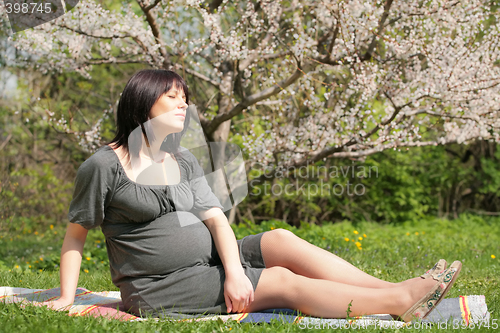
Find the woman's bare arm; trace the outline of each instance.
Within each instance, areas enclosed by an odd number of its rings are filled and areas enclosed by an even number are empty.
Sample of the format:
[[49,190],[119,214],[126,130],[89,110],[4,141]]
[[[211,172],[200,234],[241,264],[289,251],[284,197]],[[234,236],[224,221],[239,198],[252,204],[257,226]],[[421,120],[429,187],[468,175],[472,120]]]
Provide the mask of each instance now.
[[224,288],[225,302],[229,312],[242,312],[254,299],[254,293],[252,284],[244,272],[239,256],[238,247],[234,233],[230,226],[226,217],[219,208],[213,208],[201,213],[201,217],[209,230],[212,236],[223,265],[226,277]]
[[60,275],[61,297],[54,301],[42,303],[54,309],[61,310],[67,309],[74,301],[75,294],[77,287],[84,245],[87,236],[88,230],[77,224],[69,222],[61,250],[60,271]]

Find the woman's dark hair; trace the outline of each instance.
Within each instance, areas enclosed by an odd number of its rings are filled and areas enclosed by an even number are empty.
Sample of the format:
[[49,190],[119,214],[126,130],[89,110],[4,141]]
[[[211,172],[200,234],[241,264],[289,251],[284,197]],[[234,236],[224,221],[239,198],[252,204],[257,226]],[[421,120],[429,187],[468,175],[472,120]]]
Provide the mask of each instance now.
[[[163,70],[141,70],[132,76],[126,85],[123,91],[118,104],[116,122],[117,127],[116,136],[108,144],[113,144],[116,148],[122,146],[130,154],[129,140],[130,133],[140,126],[144,132],[143,124],[149,120],[150,111],[152,107],[160,97],[174,87],[182,88],[186,98],[186,103],[189,102],[188,88],[183,78],[173,71]],[[180,145],[181,138],[189,126],[190,115],[187,111],[184,123],[184,129],[179,133],[169,134],[162,145],[162,149],[169,153],[177,153]],[[147,140],[152,141],[155,139],[148,136]]]

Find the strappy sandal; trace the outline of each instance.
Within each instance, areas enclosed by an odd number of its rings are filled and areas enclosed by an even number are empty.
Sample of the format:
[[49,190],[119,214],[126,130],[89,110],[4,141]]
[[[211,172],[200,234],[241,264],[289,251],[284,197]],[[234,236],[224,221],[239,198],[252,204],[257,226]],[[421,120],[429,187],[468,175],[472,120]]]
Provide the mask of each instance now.
[[460,261],[454,261],[447,270],[442,273],[435,272],[430,276],[434,279],[438,281],[434,287],[422,298],[401,316],[401,319],[409,323],[413,318],[425,319],[429,314],[441,301],[454,283],[460,272],[462,265]]
[[447,266],[447,263],[445,259],[440,259],[434,266],[425,273],[421,275],[421,278],[425,278],[424,279],[433,277],[433,274],[437,273],[438,274],[439,274],[445,271]]

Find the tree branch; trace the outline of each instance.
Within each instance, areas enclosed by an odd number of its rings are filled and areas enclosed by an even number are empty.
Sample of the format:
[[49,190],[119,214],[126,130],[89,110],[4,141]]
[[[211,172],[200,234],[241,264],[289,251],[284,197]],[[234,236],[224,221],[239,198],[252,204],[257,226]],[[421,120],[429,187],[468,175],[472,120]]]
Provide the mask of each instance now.
[[146,16],[146,19],[150,27],[155,38],[155,42],[160,46],[159,51],[164,60],[163,64],[166,69],[169,65],[169,58],[165,48],[162,41],[161,36],[160,30],[155,18],[151,13],[151,9],[160,2],[156,0],[153,7],[144,5],[141,0],[137,0],[137,2]]
[[[255,61],[259,50],[263,49],[269,42],[274,34],[274,29],[270,27],[270,30],[261,42],[259,46],[255,49],[252,55],[246,59],[240,62],[237,70],[242,71],[248,67],[251,63]],[[260,59],[272,59],[283,56],[283,52],[277,55],[278,56],[272,55],[265,55],[260,57]],[[279,18],[282,14],[282,10],[280,6],[280,11],[276,16],[273,22],[275,26],[279,26]],[[291,52],[289,51],[284,54],[290,54]]]
[[68,26],[64,25],[57,25],[60,27],[71,31],[79,34],[98,39],[113,39],[128,38],[133,36],[127,35],[129,34],[121,35],[117,35],[115,34],[110,36],[106,36],[94,35],[78,29],[72,28]]
[[213,14],[219,7],[222,3],[224,1],[220,0],[212,0],[209,6],[209,12]]
[[387,0],[384,6],[384,11],[381,18],[379,22],[377,33],[373,36],[372,40],[365,54],[362,58],[364,59],[362,60],[368,60],[372,58],[372,54],[374,49],[376,45],[377,38],[382,32],[384,28],[385,21],[386,21],[389,15],[389,11],[391,6],[393,2],[393,0]]
[[119,64],[126,64],[139,63],[143,63],[147,64],[147,62],[142,60],[129,60],[125,59],[109,58],[102,58],[98,59],[96,58],[92,58],[87,61],[88,64],[95,65],[108,64],[112,63]]
[[[228,120],[241,113],[245,109],[254,104],[271,96],[276,94],[282,90],[286,88],[296,81],[306,72],[311,69],[306,70],[298,68],[290,77],[284,80],[272,87],[266,89],[262,91],[256,93],[249,96],[234,107],[230,111],[226,113],[219,114],[211,121],[209,123],[205,129],[205,133],[209,134],[213,133],[219,125]],[[312,65],[306,66],[308,67]]]
[[83,35],[89,37],[99,39],[120,39],[129,38],[133,39],[146,54],[148,53],[147,47],[141,42],[137,36],[133,36],[128,34],[122,35],[103,36],[95,35],[86,32],[78,29],[75,29],[65,25],[59,25],[59,27],[66,29],[75,33]]
[[204,75],[191,69],[185,67],[179,64],[175,64],[174,67],[177,69],[184,70],[185,72],[190,74],[212,85],[217,88],[219,88],[220,84],[220,83],[215,81]]
[[12,133],[9,133],[7,137],[2,143],[0,146],[0,151],[4,149],[4,148],[8,143],[12,137]]
[[155,2],[154,3],[150,5],[145,8],[145,11],[149,11],[148,12],[161,2],[161,0],[155,0]]

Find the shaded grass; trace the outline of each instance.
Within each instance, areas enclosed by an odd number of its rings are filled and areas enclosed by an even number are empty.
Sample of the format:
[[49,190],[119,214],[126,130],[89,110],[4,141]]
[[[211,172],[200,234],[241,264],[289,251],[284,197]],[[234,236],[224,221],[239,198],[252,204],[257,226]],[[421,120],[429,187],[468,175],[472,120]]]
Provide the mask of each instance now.
[[[286,228],[310,242],[342,257],[368,273],[385,280],[396,282],[419,275],[431,267],[438,259],[443,258],[449,261],[461,260],[463,264],[462,273],[447,297],[478,294],[485,295],[492,318],[500,319],[500,265],[500,219],[465,215],[456,220],[441,220],[432,218],[395,225],[383,225],[361,222],[354,225],[348,222],[320,226],[304,224],[298,229],[279,221],[267,221],[258,226],[253,224],[233,226],[238,239],[246,235],[279,228]],[[137,332],[174,331],[184,332],[199,331],[217,332],[234,331],[277,331],[281,332],[300,331],[300,326],[277,322],[261,325],[214,322],[192,323],[163,321],[159,322],[125,323],[93,318],[74,318],[62,313],[32,307],[22,309],[15,305],[0,305],[0,317],[11,318],[0,325],[0,331],[42,331],[83,330],[93,332],[124,330]],[[41,289],[59,287],[58,259],[64,233],[64,225],[40,232],[35,236],[34,231],[12,230],[0,234],[0,285]],[[86,242],[79,286],[95,291],[118,290],[111,283],[103,235],[98,231],[91,231]],[[374,332],[380,329],[370,328]]]

